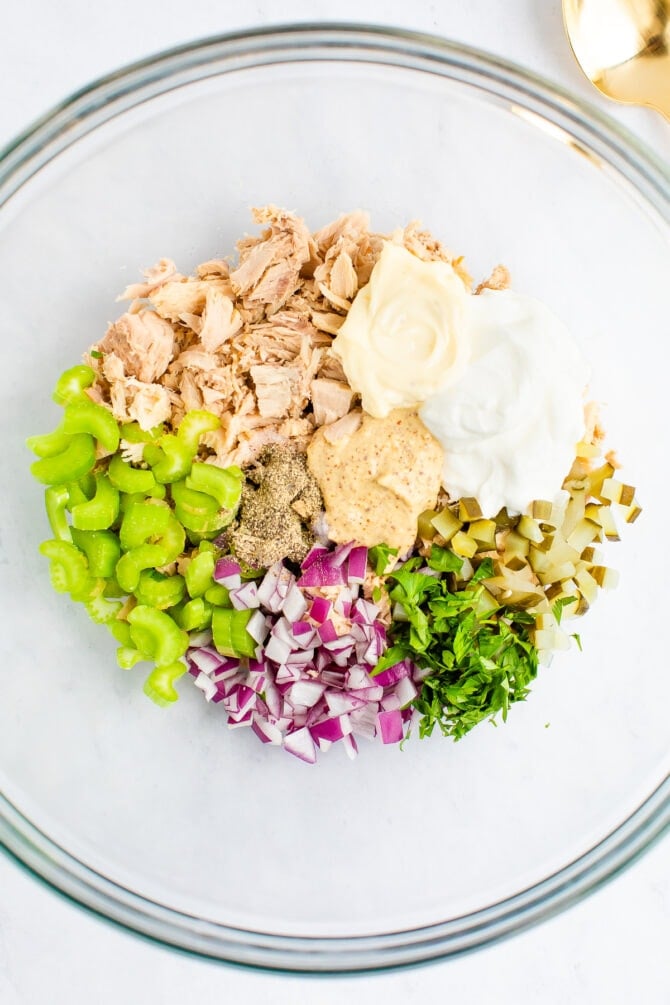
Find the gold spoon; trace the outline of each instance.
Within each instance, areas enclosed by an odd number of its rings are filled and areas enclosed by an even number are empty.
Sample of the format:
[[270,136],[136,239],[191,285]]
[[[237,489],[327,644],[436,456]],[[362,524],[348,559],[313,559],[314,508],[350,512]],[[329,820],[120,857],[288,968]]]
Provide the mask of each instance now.
[[574,53],[584,73],[602,93],[619,102],[647,105],[659,111],[670,120],[670,0],[563,0],[563,14],[566,30]]

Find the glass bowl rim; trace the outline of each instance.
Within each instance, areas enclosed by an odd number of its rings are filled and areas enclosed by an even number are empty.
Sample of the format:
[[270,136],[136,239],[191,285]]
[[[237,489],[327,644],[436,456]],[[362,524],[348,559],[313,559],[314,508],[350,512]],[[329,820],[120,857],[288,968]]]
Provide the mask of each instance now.
[[[440,37],[394,28],[361,24],[311,23],[280,25],[213,36],[163,51],[98,79],[52,108],[0,151],[0,208],[56,156],[113,118],[151,98],[191,82],[234,70],[303,61],[347,60],[431,72],[512,102],[516,111],[537,117],[587,154],[615,168],[664,222],[670,224],[670,167],[616,121],[568,91],[504,59]],[[143,897],[91,869],[45,835],[0,792],[0,843],[11,859],[71,901],[135,934],[196,956],[268,970],[318,974],[352,974],[396,968],[450,957],[488,945],[540,922],[573,905],[633,862],[670,828],[670,776],[666,778],[640,806],[601,841],[557,872],[515,895],[461,917],[408,930],[353,937],[282,936],[205,921]]]

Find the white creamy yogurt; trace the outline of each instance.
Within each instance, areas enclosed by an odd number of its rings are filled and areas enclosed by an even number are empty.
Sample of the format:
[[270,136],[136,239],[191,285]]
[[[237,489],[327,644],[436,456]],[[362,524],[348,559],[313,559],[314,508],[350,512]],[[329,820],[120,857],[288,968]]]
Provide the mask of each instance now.
[[575,447],[584,434],[584,391],[590,375],[589,367],[565,325],[541,302],[509,290],[498,291],[484,290],[480,295],[468,297],[465,325],[469,352],[468,367],[425,400],[418,414],[445,451],[443,483],[451,498],[476,497],[485,517],[493,517],[504,505],[512,513],[522,513],[534,499],[555,499],[575,457]]

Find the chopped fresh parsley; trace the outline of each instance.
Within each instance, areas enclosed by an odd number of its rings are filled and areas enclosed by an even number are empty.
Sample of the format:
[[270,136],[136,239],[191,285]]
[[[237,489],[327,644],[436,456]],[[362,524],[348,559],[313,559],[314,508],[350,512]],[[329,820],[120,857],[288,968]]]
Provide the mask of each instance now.
[[381,544],[373,547],[369,549],[368,557],[370,564],[374,566],[376,574],[379,576],[385,575],[391,564],[391,560],[396,558],[398,554],[398,549]]
[[578,597],[564,597],[556,601],[552,606],[552,611],[557,624],[560,624],[563,610],[563,608],[577,602]]
[[[419,736],[429,736],[437,724],[444,735],[459,739],[484,719],[494,720],[499,713],[505,721],[510,704],[526,699],[530,684],[537,674],[538,660],[537,650],[530,640],[529,630],[535,623],[535,617],[521,609],[503,606],[491,611],[490,603],[482,603],[485,588],[481,581],[494,574],[491,559],[483,560],[471,580],[457,589],[454,575],[462,566],[462,560],[448,549],[433,546],[427,560],[413,558],[389,574],[386,580],[390,598],[405,620],[396,620],[392,629],[391,644],[375,668],[375,674],[407,657],[430,672],[413,704],[420,713]],[[443,574],[437,576],[421,570],[425,565]]]
[[95,358],[96,359],[102,359],[104,354],[97,350],[92,349],[90,352],[91,357]]

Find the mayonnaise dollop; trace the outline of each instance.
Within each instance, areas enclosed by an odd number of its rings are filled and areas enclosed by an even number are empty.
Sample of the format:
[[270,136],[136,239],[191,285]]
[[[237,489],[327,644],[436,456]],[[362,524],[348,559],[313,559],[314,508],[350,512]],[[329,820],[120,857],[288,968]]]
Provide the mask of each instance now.
[[443,483],[451,498],[476,497],[485,517],[492,517],[505,505],[511,513],[523,512],[533,499],[555,499],[575,457],[575,446],[584,434],[584,390],[589,378],[589,368],[565,325],[546,306],[534,299],[509,290],[484,290],[480,295],[468,297],[461,340],[468,344],[469,364],[458,377],[427,397],[418,414],[445,451]]
[[423,261],[400,245],[386,242],[367,285],[359,291],[333,343],[333,350],[340,358],[350,386],[361,395],[364,411],[376,418],[385,418],[394,408],[411,408],[421,403],[454,380],[464,371],[468,357],[465,318],[470,294],[452,266],[443,261]]

